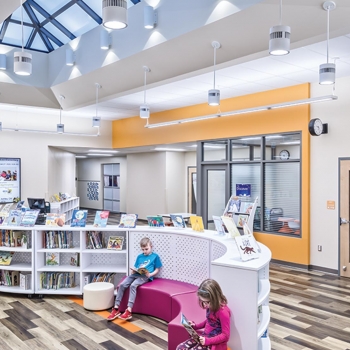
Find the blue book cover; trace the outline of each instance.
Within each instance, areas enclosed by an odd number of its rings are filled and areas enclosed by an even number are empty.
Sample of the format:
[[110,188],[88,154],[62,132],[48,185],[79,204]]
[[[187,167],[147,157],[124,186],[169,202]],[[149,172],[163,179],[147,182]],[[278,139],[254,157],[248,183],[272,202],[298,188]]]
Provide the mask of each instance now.
[[183,215],[177,214],[170,214],[170,217],[174,227],[181,228],[186,228],[186,224],[182,216]]
[[85,227],[87,218],[88,210],[86,210],[74,209],[72,216],[71,223],[71,227]]
[[31,227],[35,225],[37,217],[39,213],[39,210],[35,209],[30,209],[25,211],[21,221],[20,226]]
[[96,211],[96,213],[93,226],[96,227],[106,227],[109,215],[109,211]]
[[23,211],[15,209],[17,210],[11,210],[10,213],[7,223],[7,225],[12,226],[19,226],[22,218],[22,212]]
[[164,224],[163,217],[161,216],[147,216],[148,224],[151,227],[162,227],[166,226]]

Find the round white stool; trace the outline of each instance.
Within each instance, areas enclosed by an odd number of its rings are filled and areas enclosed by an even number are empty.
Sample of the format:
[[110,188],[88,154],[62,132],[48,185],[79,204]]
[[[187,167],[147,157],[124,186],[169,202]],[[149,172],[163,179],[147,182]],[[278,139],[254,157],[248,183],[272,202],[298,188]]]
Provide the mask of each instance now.
[[105,310],[112,307],[114,304],[114,286],[112,283],[104,282],[96,282],[85,285],[83,289],[83,305],[85,309],[96,311],[99,310]]

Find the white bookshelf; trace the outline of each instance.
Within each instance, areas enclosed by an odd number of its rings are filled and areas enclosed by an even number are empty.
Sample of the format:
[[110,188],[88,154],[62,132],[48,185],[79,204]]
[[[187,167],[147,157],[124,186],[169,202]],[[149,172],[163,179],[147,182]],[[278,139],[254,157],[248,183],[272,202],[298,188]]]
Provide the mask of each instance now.
[[68,199],[58,202],[51,202],[50,204],[50,208],[52,213],[57,213],[66,214],[65,217],[65,223],[66,225],[70,225],[74,209],[79,209],[79,197],[72,197]]
[[[34,244],[35,238],[33,233],[32,228],[9,226],[1,226],[2,234],[5,234],[5,231],[13,231],[22,232],[26,234],[28,239],[27,244],[27,248],[17,247],[13,247],[1,246],[0,251],[14,252],[14,254],[11,262],[9,266],[0,265],[0,270],[9,271],[16,271],[20,274],[21,273],[30,273],[30,288],[28,289],[21,288],[20,285],[16,286],[0,285],[0,292],[17,293],[27,294],[30,295],[34,293],[35,279],[34,277],[35,273],[35,263]],[[3,244],[7,244],[6,242],[0,242]],[[17,282],[20,283],[20,280]]]

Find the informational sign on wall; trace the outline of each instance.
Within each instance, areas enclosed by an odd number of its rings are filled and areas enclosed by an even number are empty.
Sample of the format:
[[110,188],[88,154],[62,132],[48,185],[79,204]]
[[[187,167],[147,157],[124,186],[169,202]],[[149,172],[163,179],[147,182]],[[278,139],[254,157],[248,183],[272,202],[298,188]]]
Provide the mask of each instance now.
[[0,203],[7,203],[16,202],[20,200],[21,193],[20,190],[20,158],[0,158]]
[[251,195],[251,184],[236,184],[236,196],[243,197],[250,197]]

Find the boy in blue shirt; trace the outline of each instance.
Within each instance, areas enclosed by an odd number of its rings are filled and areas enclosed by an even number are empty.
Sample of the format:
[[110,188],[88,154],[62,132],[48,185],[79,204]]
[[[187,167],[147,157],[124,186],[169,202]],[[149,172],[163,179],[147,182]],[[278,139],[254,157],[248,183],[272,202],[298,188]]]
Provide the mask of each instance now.
[[[140,246],[143,253],[137,256],[135,263],[135,267],[132,271],[144,268],[146,269],[145,273],[133,273],[125,278],[119,287],[115,301],[115,305],[110,314],[107,318],[108,321],[112,321],[118,317],[123,320],[128,320],[132,318],[132,308],[134,304],[136,297],[137,291],[137,287],[149,281],[152,281],[154,276],[158,273],[162,265],[159,255],[153,252],[152,251],[152,243],[148,237],[143,237],[140,242]],[[119,306],[125,291],[129,286],[130,288],[128,306],[123,315],[119,310]]]

